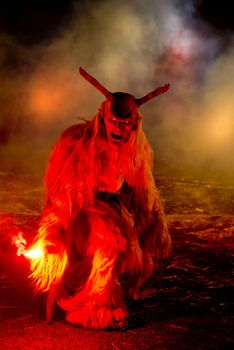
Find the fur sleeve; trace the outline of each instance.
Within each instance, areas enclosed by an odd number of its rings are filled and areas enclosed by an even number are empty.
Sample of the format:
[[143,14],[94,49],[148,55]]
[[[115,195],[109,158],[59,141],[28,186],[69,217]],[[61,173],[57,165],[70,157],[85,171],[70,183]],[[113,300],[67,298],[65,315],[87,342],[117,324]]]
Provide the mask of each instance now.
[[135,209],[135,223],[138,233],[141,244],[143,250],[151,255],[156,257],[156,259],[161,258],[167,257],[170,251],[171,241],[167,225],[167,223],[163,207],[161,201],[159,192],[155,185],[153,174],[150,180],[150,178],[144,193],[141,193],[140,200],[136,196]]
[[[46,197],[45,207],[43,211],[39,230],[46,239],[53,241],[61,240],[64,229],[67,229],[70,220],[75,216],[77,211],[83,204],[82,192],[77,193],[78,191],[79,181],[77,171],[78,156],[82,156],[79,151],[79,146],[82,140],[82,136],[84,131],[84,124],[76,125],[66,130],[61,136],[55,147],[49,160],[45,177]],[[74,198],[78,198],[75,202]]]
[[143,154],[140,167],[136,173],[134,190],[136,214],[136,226],[139,233],[142,249],[149,253],[151,256],[155,256],[157,258],[168,256],[170,250],[171,242],[170,236],[168,231],[166,219],[163,207],[161,203],[160,195],[155,183],[154,177],[152,172],[153,164],[153,153],[151,148],[145,138],[144,141],[140,154]]
[[171,245],[171,240],[164,211],[161,201],[158,189],[154,186],[153,192],[153,197],[154,197],[152,209],[147,215],[149,219],[147,227],[143,236],[143,246],[145,250],[149,252],[158,259],[159,258],[163,258],[167,257],[170,251]]
[[55,146],[49,161],[45,177],[47,196],[38,232],[33,248],[41,248],[44,252],[43,256],[31,260],[31,278],[37,291],[46,291],[50,289],[51,285],[58,283],[66,268],[68,260],[68,238],[65,233],[72,219],[83,205],[84,201],[82,193],[84,192],[78,190],[82,182],[79,176],[78,161],[79,151],[85,127],[85,124],[72,126],[62,134],[58,142]]

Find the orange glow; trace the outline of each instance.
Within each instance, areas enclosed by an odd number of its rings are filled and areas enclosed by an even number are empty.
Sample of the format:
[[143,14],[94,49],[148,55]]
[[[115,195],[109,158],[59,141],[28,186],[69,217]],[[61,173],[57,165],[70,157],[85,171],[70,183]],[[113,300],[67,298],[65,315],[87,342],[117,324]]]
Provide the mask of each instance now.
[[23,236],[22,232],[19,232],[17,236],[13,236],[12,241],[13,244],[18,248],[17,251],[17,256],[19,256],[23,255],[28,258],[31,259],[38,258],[43,256],[43,249],[39,247],[32,249],[27,250],[25,249],[27,242],[27,241]]
[[44,87],[46,86],[40,87],[36,86],[32,91],[31,96],[31,105],[32,109],[41,115],[46,117],[57,112],[61,107],[61,101],[63,98],[61,90],[60,90],[56,87],[51,86],[49,87]]
[[233,103],[227,99],[221,96],[219,101],[214,103],[205,110],[205,123],[204,121],[203,126],[206,148],[208,143],[212,149],[219,149],[226,146],[229,147],[233,138],[233,132],[234,128],[233,115],[232,111],[233,109]]
[[232,120],[230,115],[230,117],[224,113],[218,115],[211,121],[210,126],[210,135],[215,141],[219,143],[223,143],[230,139],[232,135]]

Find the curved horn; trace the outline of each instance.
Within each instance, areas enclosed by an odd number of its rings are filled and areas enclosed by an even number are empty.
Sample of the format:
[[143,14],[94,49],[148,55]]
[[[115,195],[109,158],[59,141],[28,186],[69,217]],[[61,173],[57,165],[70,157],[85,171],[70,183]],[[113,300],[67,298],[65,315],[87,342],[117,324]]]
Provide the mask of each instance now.
[[139,106],[147,102],[157,96],[168,91],[170,87],[170,84],[164,84],[166,85],[157,88],[151,92],[144,96],[140,98],[136,99],[135,100],[136,104]]
[[112,95],[110,91],[109,91],[103,86],[93,77],[82,68],[80,66],[79,71],[79,73],[92,85],[98,90],[107,98],[111,96]]

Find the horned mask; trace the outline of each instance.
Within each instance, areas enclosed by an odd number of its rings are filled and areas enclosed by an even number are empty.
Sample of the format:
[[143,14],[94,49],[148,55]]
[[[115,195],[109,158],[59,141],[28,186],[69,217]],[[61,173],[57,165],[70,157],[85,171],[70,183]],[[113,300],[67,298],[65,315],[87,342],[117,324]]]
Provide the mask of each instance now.
[[80,67],[79,70],[80,74],[92,85],[103,94],[106,98],[109,103],[110,101],[112,113],[117,117],[122,118],[130,118],[138,108],[143,104],[149,101],[155,97],[169,90],[170,84],[165,85],[157,88],[144,96],[140,98],[136,98],[132,95],[128,93],[120,92],[115,92],[113,93],[107,90],[104,86],[88,73]]

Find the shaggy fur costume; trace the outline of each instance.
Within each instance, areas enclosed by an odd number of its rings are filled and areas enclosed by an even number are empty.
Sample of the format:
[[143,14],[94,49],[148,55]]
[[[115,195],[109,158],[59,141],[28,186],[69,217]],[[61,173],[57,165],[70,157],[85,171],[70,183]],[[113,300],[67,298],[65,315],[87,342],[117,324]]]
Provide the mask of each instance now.
[[169,254],[170,239],[158,192],[152,173],[152,151],[142,130],[141,121],[136,129],[131,134],[126,144],[121,146],[118,152],[108,146],[105,133],[105,127],[101,118],[103,110],[103,104],[93,120],[75,125],[64,132],[57,143],[50,159],[45,179],[47,191],[47,198],[41,220],[38,234],[34,247],[40,246],[45,249],[45,256],[31,261],[32,276],[37,291],[48,291],[47,320],[51,320],[54,301],[65,311],[67,321],[92,329],[100,329],[121,327],[128,316],[126,301],[138,297],[140,288],[151,275],[156,260]]

